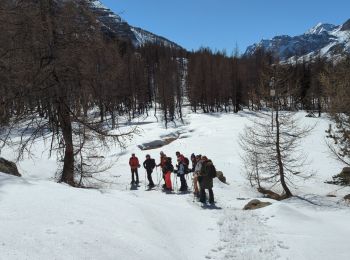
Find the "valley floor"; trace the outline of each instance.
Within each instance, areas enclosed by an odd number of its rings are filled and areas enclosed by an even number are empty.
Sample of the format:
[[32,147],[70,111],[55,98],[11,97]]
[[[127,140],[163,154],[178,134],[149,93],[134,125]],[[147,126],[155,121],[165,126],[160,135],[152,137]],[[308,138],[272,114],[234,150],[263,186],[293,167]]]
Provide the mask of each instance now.
[[[97,177],[109,183],[100,183],[98,189],[77,189],[56,183],[53,178],[57,167],[54,159],[48,159],[44,143],[38,142],[34,148],[36,152],[34,159],[27,159],[20,163],[21,178],[11,177],[0,173],[0,259],[150,259],[323,259],[350,259],[350,254],[348,245],[350,209],[341,197],[350,193],[349,189],[323,183],[341,170],[342,165],[330,158],[325,141],[325,132],[329,123],[327,118],[306,118],[303,112],[298,113],[304,125],[317,124],[311,135],[303,143],[303,150],[308,154],[311,161],[309,167],[316,175],[310,180],[295,180],[294,194],[299,196],[280,202],[264,199],[250,186],[245,177],[239,154],[238,135],[256,114],[247,112],[237,114],[208,115],[187,113],[183,124],[166,129],[153,118],[147,118],[134,123],[140,125],[141,133],[133,139],[121,154],[117,148],[105,156],[116,162],[113,168]],[[141,161],[148,152],[158,163],[160,150],[175,159],[175,152],[180,151],[189,157],[191,153],[206,155],[213,160],[218,170],[223,171],[230,185],[224,184],[215,179],[214,188],[216,207],[204,208],[193,200],[193,194],[166,194],[158,189],[145,191],[144,171],[140,170],[141,185],[137,190],[131,190],[128,162],[131,153],[135,152]],[[176,133],[181,137],[165,147],[149,151],[141,151],[137,146]],[[243,206],[253,197],[272,202],[271,206],[253,211],[242,211]],[[15,154],[8,149],[2,156],[12,160]],[[154,180],[159,181],[160,173],[154,171]],[[327,197],[330,193],[337,197]]]

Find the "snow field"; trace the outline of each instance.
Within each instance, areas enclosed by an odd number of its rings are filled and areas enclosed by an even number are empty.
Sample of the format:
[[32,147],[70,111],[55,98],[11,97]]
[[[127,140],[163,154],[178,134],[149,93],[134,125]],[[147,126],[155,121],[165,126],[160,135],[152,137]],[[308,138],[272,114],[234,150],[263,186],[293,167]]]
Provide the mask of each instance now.
[[[280,202],[264,199],[273,203],[271,206],[251,212],[241,210],[250,199],[261,197],[245,179],[239,154],[238,135],[256,114],[243,112],[238,114],[209,115],[186,113],[185,123],[166,129],[152,117],[140,121],[140,135],[134,137],[123,153],[116,148],[104,156],[118,161],[112,168],[97,177],[111,183],[99,183],[99,189],[77,189],[53,182],[56,167],[55,158],[48,159],[42,141],[35,145],[34,159],[27,159],[20,163],[21,178],[10,177],[0,173],[0,259],[274,259],[349,259],[350,255],[346,238],[350,233],[348,222],[350,210],[340,198],[350,192],[349,188],[341,189],[323,182],[340,171],[342,166],[330,158],[325,142],[325,132],[329,123],[327,118],[306,118],[303,112],[298,113],[304,125],[317,125],[312,133],[302,144],[304,153],[308,154],[311,162],[308,168],[315,172],[314,179],[295,181],[294,193],[307,200],[295,198]],[[159,163],[159,151],[163,151],[175,161],[175,152],[179,151],[189,157],[191,153],[206,155],[212,159],[218,170],[223,171],[230,185],[214,180],[214,193],[218,208],[204,209],[194,202],[192,194],[166,194],[158,190],[144,191],[144,169],[139,171],[141,183],[138,190],[129,190],[130,174],[128,159],[133,151],[142,163],[146,154],[150,154]],[[176,132],[180,132],[180,138],[167,146],[149,151],[142,151],[136,146]],[[8,149],[2,156],[12,160],[15,154]],[[335,198],[326,197],[328,193],[336,194]],[[152,178],[157,182],[157,171]]]

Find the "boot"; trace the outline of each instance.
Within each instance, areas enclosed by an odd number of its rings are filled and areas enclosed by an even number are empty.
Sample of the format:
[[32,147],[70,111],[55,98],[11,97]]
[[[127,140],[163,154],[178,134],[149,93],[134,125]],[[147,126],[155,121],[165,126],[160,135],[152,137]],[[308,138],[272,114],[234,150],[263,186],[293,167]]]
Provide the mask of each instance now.
[[200,192],[200,202],[205,204],[206,202],[206,196],[205,189],[201,189]]

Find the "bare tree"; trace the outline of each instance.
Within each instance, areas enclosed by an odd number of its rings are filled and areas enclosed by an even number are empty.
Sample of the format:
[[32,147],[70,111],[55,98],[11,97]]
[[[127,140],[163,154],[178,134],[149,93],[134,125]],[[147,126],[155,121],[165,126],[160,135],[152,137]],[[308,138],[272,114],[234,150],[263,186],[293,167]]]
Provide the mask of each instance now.
[[[93,112],[99,102],[106,104],[106,95],[96,95],[95,87],[101,87],[93,83],[101,79],[102,68],[110,65],[109,61],[104,60],[96,62],[96,52],[105,58],[108,54],[113,56],[112,60],[119,61],[112,44],[108,44],[99,27],[97,20],[90,10],[85,1],[70,1],[58,3],[52,0],[41,0],[39,1],[10,1],[6,7],[7,13],[13,14],[10,21],[14,28],[4,31],[14,36],[8,38],[9,44],[6,45],[5,53],[9,53],[2,75],[5,70],[9,70],[11,76],[6,85],[2,85],[1,92],[6,92],[6,87],[12,91],[5,96],[11,112],[6,136],[14,136],[13,144],[17,144],[19,148],[19,158],[26,153],[30,153],[32,145],[37,138],[51,139],[51,151],[57,149],[62,156],[59,160],[63,165],[60,175],[59,180],[73,186],[77,186],[78,182],[76,172],[76,158],[86,154],[88,140],[98,140],[106,146],[111,143],[123,147],[124,141],[133,133],[134,129],[123,132],[111,132],[104,122],[95,119]],[[104,90],[112,82],[101,81]],[[104,113],[104,106],[100,108],[100,114]],[[91,106],[85,105],[90,101]]]
[[307,156],[301,151],[300,144],[301,140],[309,133],[310,128],[300,127],[295,117],[289,112],[277,112],[275,116],[276,127],[272,128],[272,124],[270,115],[260,113],[261,118],[254,120],[252,125],[245,128],[244,132],[240,137],[240,145],[243,151],[242,157],[245,167],[248,179],[252,185],[261,188],[266,188],[266,185],[272,185],[272,187],[279,183],[283,189],[286,197],[292,196],[289,186],[293,184],[293,177],[309,178],[311,174],[303,171],[307,161]]
[[278,183],[283,188],[285,197],[291,197],[292,193],[288,186],[293,185],[293,177],[297,176],[307,178],[312,174],[302,171],[307,161],[307,156],[301,152],[300,142],[312,129],[312,127],[301,127],[296,117],[290,112],[279,111],[283,100],[283,95],[278,95],[284,93],[286,81],[288,79],[285,75],[285,70],[279,66],[275,66],[273,70],[273,80],[271,85],[274,89],[275,95],[273,105],[275,113],[271,116],[263,113],[259,113],[260,118],[255,120],[251,126],[247,126],[244,132],[240,137],[240,145],[244,153],[242,156],[249,181],[260,188],[264,185],[271,184],[274,186]]
[[330,139],[328,143],[330,150],[337,160],[350,167],[350,76],[349,72],[350,66],[350,57],[334,66],[329,66],[326,71],[326,72],[321,75],[321,81],[329,98],[329,113],[335,124],[330,126],[327,132]]

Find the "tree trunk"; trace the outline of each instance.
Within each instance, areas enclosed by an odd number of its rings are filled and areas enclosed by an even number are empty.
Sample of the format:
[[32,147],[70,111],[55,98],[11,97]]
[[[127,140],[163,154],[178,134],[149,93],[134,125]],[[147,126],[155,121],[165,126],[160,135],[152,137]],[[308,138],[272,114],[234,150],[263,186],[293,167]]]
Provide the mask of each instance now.
[[72,126],[71,119],[69,111],[64,102],[64,101],[60,100],[59,107],[59,111],[58,115],[59,119],[60,127],[62,131],[65,147],[64,164],[61,179],[60,181],[68,184],[72,186],[75,186],[74,175],[74,151],[72,133]]
[[318,117],[321,117],[322,109],[321,102],[320,98],[318,98]]
[[287,185],[285,181],[284,171],[281,153],[280,146],[280,128],[279,117],[278,119],[279,113],[278,114],[279,109],[277,105],[276,107],[276,117],[275,115],[276,123],[276,148],[278,165],[279,169],[280,181],[283,188],[286,194],[286,196],[287,198],[292,196],[292,194]]
[[116,116],[114,111],[114,107],[113,107],[110,112],[112,121],[112,129],[114,130],[116,127],[116,122],[115,118]]

